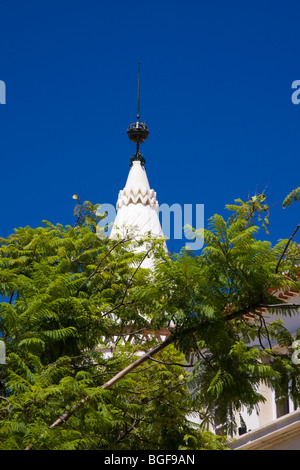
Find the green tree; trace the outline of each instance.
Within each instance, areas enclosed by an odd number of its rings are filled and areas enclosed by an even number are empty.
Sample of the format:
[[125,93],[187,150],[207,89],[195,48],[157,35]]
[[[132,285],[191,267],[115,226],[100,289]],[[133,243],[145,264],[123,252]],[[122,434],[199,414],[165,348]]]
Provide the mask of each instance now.
[[[171,363],[183,363],[183,356],[171,347],[159,357],[162,361],[142,364],[120,381],[114,379],[136,359],[140,360],[140,353],[158,345],[152,337],[141,343],[139,333],[152,327],[151,317],[145,309],[140,293],[153,282],[153,275],[141,267],[142,260],[157,248],[149,239],[146,253],[137,254],[135,248],[138,243],[128,238],[112,241],[96,233],[99,216],[98,206],[79,202],[75,210],[77,217],[74,225],[65,227],[45,222],[43,227],[17,229],[10,237],[0,239],[0,286],[3,299],[0,305],[0,331],[7,350],[7,363],[0,367],[0,449],[175,449],[186,444],[185,435],[192,435],[201,447],[220,446],[220,441],[212,436],[204,439],[198,429],[185,416],[195,410],[187,387],[188,375],[184,368]],[[106,344],[115,337],[119,338],[112,347]],[[131,340],[124,344],[121,339],[128,335]],[[104,348],[111,348],[110,355],[105,354]]]
[[[76,221],[73,227],[45,223],[43,227],[18,229],[8,238],[0,240],[0,288],[4,300],[0,305],[0,331],[7,348],[7,364],[1,367],[0,449],[217,449],[226,447],[226,440],[208,433],[203,427],[211,422],[221,423],[229,434],[235,427],[235,416],[244,404],[251,410],[263,399],[257,388],[262,382],[274,387],[280,397],[290,395],[299,404],[299,368],[291,360],[293,339],[281,320],[267,326],[262,312],[264,308],[287,315],[298,314],[297,306],[279,301],[275,294],[276,289],[299,288],[297,274],[300,252],[293,235],[273,246],[270,242],[257,240],[258,224],[268,225],[268,208],[264,195],[258,195],[245,203],[237,199],[236,204],[226,207],[232,212],[226,222],[220,215],[213,216],[205,233],[205,247],[198,256],[185,251],[175,256],[166,255],[159,242],[145,238],[146,251],[138,254],[135,249],[138,242],[129,237],[113,241],[97,235],[97,207],[88,203],[78,204]],[[159,344],[152,338],[141,343],[138,338],[143,330],[155,331],[161,328],[169,329],[170,335]],[[142,268],[142,260],[151,254],[157,259],[155,269],[152,273]],[[274,352],[271,340],[287,347],[284,353]],[[194,425],[189,418],[193,414],[201,416],[202,426]],[[114,343],[108,356],[102,347],[113,338]],[[133,340],[124,344],[122,339],[127,336]],[[204,234],[191,229],[196,237]],[[252,313],[251,322],[244,316]]]

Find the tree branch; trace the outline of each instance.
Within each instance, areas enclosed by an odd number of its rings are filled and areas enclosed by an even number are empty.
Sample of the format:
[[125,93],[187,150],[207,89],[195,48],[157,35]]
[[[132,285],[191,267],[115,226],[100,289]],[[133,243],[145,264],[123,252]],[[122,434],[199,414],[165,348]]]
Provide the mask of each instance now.
[[295,284],[295,285],[300,286],[300,283],[296,281],[284,274],[284,278],[290,281]]
[[282,260],[292,240],[295,236],[300,227],[300,224],[298,224],[298,225],[289,239],[283,251],[283,252],[278,261],[275,269],[275,273],[278,273],[279,267]]
[[[171,334],[166,340],[155,347],[139,358],[124,369],[118,373],[111,379],[100,387],[105,390],[109,389],[124,377],[142,364],[150,358],[153,355],[164,349],[176,340],[175,334]],[[90,396],[87,396],[79,401],[79,402],[73,405],[71,411],[67,411],[63,414],[54,422],[49,426],[51,430],[64,423],[73,415],[75,411],[90,400]],[[30,445],[24,449],[27,450],[31,450],[33,445]]]
[[[154,348],[150,350],[142,356],[115,375],[114,377],[101,386],[102,389],[107,390],[111,388],[123,378],[134,370],[148,360],[154,360],[152,356],[163,350],[177,339],[179,333],[172,332],[168,338]],[[229,321],[241,317],[246,314],[252,312],[256,315],[255,310],[261,308],[291,308],[293,309],[300,308],[300,304],[293,304],[282,303],[278,304],[257,304],[247,308],[245,308],[226,316],[224,320]],[[67,411],[63,414],[54,422],[49,427],[49,429],[53,429],[64,423],[73,415],[75,411],[90,400],[89,395],[81,400],[72,407],[71,411]],[[142,262],[141,262],[133,274],[132,279]],[[185,334],[190,334],[193,330],[185,331]],[[29,450],[33,447],[29,445],[25,450]],[[122,299],[124,300],[128,286]],[[180,365],[184,367],[184,365],[172,363],[172,365]],[[99,267],[104,258],[98,264]],[[109,251],[111,252],[113,248],[117,246],[117,244]],[[155,362],[161,362],[160,360]],[[105,256],[109,254],[108,252]]]
[[126,238],[128,239],[123,239],[119,241],[111,247],[107,253],[102,257],[98,263],[97,267],[95,269],[81,285],[78,289],[76,293],[76,297],[81,290],[86,284],[98,271],[98,270],[102,263],[116,247],[122,244],[131,240],[130,238]]
[[184,364],[173,362],[166,362],[157,360],[151,357],[149,357],[150,360],[164,365],[173,365],[182,367],[186,368],[195,366],[193,365],[195,364]]
[[260,315],[254,311],[261,308],[282,308],[298,309],[300,308],[300,304],[281,303],[279,304],[257,304],[240,310],[236,312],[234,312],[229,315],[225,316],[225,320],[228,321],[238,318],[239,318],[247,314],[251,313],[255,315]]
[[152,249],[151,247],[145,254],[142,259],[139,263],[128,282],[125,289],[121,302],[113,307],[108,311],[102,314],[101,317],[102,318],[113,312],[115,310],[124,305],[129,305],[134,302],[125,304],[124,301],[127,294],[129,288],[132,283],[134,277],[144,261],[151,251]]
[[175,341],[175,335],[171,334],[166,340],[161,343],[154,348],[149,351],[121,371],[114,377],[110,380],[101,386],[104,389],[109,389],[130,372],[132,371],[149,359],[151,356],[156,354],[168,346]]

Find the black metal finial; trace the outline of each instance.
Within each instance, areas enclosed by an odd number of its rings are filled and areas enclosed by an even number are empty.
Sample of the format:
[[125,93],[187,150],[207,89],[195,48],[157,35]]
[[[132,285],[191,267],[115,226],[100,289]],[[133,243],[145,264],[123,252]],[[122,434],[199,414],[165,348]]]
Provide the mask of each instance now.
[[136,160],[140,161],[142,166],[145,164],[145,160],[140,152],[140,144],[144,142],[147,138],[149,134],[148,128],[146,124],[140,123],[140,61],[138,64],[138,78],[137,101],[137,121],[129,126],[127,130],[128,137],[132,142],[136,143],[136,153],[131,157],[131,161],[130,166],[132,166],[132,162]]

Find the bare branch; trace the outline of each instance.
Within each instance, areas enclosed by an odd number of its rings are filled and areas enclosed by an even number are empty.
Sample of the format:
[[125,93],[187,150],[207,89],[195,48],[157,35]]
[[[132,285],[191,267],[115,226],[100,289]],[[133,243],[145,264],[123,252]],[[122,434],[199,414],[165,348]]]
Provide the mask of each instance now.
[[150,360],[164,365],[173,365],[182,367],[186,368],[190,367],[194,367],[194,364],[184,364],[173,362],[166,362],[154,359],[155,358],[149,357]]
[[[105,390],[109,389],[129,373],[134,370],[146,361],[153,355],[154,355],[168,346],[175,341],[176,338],[174,334],[168,337],[165,341],[161,343],[151,350],[139,358],[124,369],[115,375],[114,377],[104,384],[100,387]],[[64,423],[73,415],[75,411],[90,400],[89,396],[84,397],[86,398],[81,399],[78,403],[74,404],[71,410],[64,413],[54,422],[49,426],[49,429],[53,429],[60,425]],[[31,450],[33,445],[30,445],[24,449],[27,450]]]
[[156,354],[160,351],[164,349],[168,346],[175,341],[175,335],[171,334],[167,339],[151,350],[146,353],[121,371],[114,377],[110,380],[104,384],[102,386],[103,389],[108,389],[110,388],[121,379],[126,376],[129,372],[131,372],[146,361],[152,356]]
[[256,310],[263,308],[267,308],[271,309],[276,308],[281,308],[298,309],[300,308],[300,304],[288,303],[286,303],[282,302],[284,303],[274,304],[256,304],[252,306],[242,309],[236,312],[234,312],[226,316],[225,315],[225,320],[228,321],[238,318],[239,318],[247,314],[259,315],[260,314],[255,311]]
[[290,281],[296,285],[300,287],[300,283],[296,281],[284,274],[284,278]]
[[282,260],[292,240],[295,236],[300,227],[300,224],[298,224],[298,225],[289,239],[283,251],[283,252],[278,261],[275,269],[275,273],[278,273],[279,267]]

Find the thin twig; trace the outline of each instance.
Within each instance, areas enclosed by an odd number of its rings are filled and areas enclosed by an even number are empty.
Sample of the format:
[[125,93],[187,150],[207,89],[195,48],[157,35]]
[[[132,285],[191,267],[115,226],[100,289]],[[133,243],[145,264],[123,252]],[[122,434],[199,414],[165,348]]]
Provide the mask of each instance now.
[[260,319],[260,325],[258,328],[258,337],[260,345],[262,349],[266,349],[265,348],[262,343],[261,338],[261,337],[260,333],[262,328],[264,327],[266,332],[266,336],[268,340],[269,345],[269,349],[272,349],[272,347],[271,343],[267,326],[265,320],[264,316],[261,314],[259,314],[257,313]]
[[295,284],[295,285],[300,286],[300,283],[296,281],[284,274],[284,278],[290,281]]
[[95,269],[87,278],[78,289],[76,295],[76,297],[81,290],[92,277],[97,273],[99,268],[102,263],[116,247],[126,242],[130,241],[130,238],[126,238],[128,239],[123,239],[119,241],[109,249],[107,253],[102,257],[98,263],[97,267]]
[[9,304],[12,304],[13,296],[14,298],[15,291],[13,291],[10,297]]
[[278,273],[278,270],[281,262],[292,240],[295,236],[297,232],[300,227],[300,224],[298,224],[298,225],[289,239],[283,251],[283,252],[278,261],[275,269],[275,273]]
[[150,357],[149,359],[152,361],[165,365],[173,365],[183,367],[185,368],[194,367],[194,364],[184,364],[173,362],[166,362],[154,359],[155,358]]
[[134,302],[132,302],[125,304],[124,301],[127,294],[129,288],[133,281],[133,279],[139,269],[146,258],[149,254],[152,249],[151,247],[145,254],[142,259],[139,263],[128,282],[125,288],[122,299],[120,303],[113,307],[108,311],[101,315],[101,319],[102,318],[113,312],[115,310],[122,306],[131,304]]
[[277,308],[283,308],[298,309],[300,308],[300,304],[296,304],[292,303],[292,304],[282,302],[284,303],[276,304],[256,304],[252,306],[242,309],[236,312],[234,312],[229,315],[225,316],[225,320],[228,321],[238,318],[250,313],[255,315],[259,315],[255,310],[263,308],[270,308],[268,309]]

